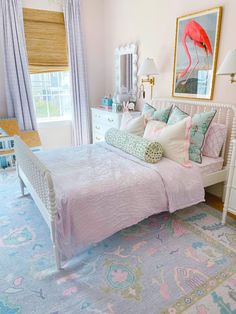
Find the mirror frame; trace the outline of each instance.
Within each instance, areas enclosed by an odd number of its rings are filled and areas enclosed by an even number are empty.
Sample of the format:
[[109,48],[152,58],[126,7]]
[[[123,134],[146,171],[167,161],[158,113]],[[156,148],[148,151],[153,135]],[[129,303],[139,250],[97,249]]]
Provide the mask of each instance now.
[[120,56],[128,54],[132,54],[132,61],[133,65],[132,66],[133,86],[132,90],[127,94],[130,96],[130,100],[135,101],[137,101],[138,82],[138,78],[137,74],[138,70],[138,48],[137,44],[133,43],[122,46],[121,46],[115,49],[115,84],[116,94],[120,94],[121,81],[120,68]]

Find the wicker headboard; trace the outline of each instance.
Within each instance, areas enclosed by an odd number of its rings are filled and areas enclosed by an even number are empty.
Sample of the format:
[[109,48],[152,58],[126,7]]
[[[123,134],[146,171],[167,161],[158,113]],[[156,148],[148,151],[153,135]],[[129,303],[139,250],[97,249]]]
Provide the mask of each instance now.
[[170,99],[152,99],[152,106],[161,108],[166,107],[171,105],[175,106],[175,105],[192,116],[196,113],[201,112],[209,111],[213,109],[217,109],[217,114],[215,115],[214,122],[225,124],[227,128],[227,137],[224,146],[222,150],[221,155],[224,159],[224,166],[229,165],[231,160],[232,152],[233,147],[232,140],[236,138],[236,105],[225,104],[215,103],[200,101],[202,102],[196,101],[190,101]]

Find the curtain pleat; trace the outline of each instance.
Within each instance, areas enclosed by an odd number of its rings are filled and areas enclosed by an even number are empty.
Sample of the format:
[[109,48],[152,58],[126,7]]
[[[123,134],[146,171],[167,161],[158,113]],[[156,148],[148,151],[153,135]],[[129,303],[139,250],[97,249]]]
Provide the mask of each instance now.
[[72,100],[73,102],[73,121],[74,139],[75,145],[87,144],[91,142],[90,120],[89,116],[90,114],[90,110],[88,100],[87,78],[86,71],[85,60],[83,48],[83,43],[81,26],[80,7],[80,0],[64,0],[64,13],[67,38],[70,71],[71,77]]
[[0,0],[0,21],[3,32],[2,36],[3,42],[3,59],[5,75],[4,80],[5,85],[8,114],[9,118],[16,117],[21,130],[35,130],[37,129],[35,113],[31,88],[31,84],[28,69],[28,64],[23,23],[21,1],[17,0]]

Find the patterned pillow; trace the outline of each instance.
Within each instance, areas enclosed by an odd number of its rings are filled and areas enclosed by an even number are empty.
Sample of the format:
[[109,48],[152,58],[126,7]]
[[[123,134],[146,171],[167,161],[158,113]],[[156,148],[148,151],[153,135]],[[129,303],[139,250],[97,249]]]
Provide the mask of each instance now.
[[129,133],[131,133],[139,136],[143,136],[145,128],[145,120],[144,116],[141,115],[137,117],[133,118],[130,112],[124,112],[122,116],[120,130],[125,130]]
[[170,106],[166,108],[155,108],[150,105],[147,103],[145,103],[143,109],[142,113],[147,119],[151,119],[167,123],[172,107],[173,106]]
[[203,155],[209,157],[214,158],[218,158],[226,138],[227,133],[227,129],[225,125],[217,123],[212,123],[206,135],[205,144],[204,142],[203,151]]
[[[191,163],[189,159],[190,133],[192,124],[190,115],[188,117],[182,120],[175,124],[171,125],[167,125],[155,131],[151,132],[151,131],[146,135],[148,139],[157,141],[162,145],[163,149],[163,155],[168,158],[186,167],[190,167]],[[154,122],[149,120],[148,125],[150,122]],[[162,127],[159,124],[158,127]]]
[[213,111],[198,113],[193,116],[192,121],[193,127],[192,125],[191,134],[191,142],[189,152],[190,156],[190,160],[194,161],[198,163],[202,163],[202,150],[205,138],[205,136],[210,125],[216,113],[216,110]]
[[168,125],[172,125],[184,119],[189,116],[186,112],[182,111],[181,109],[176,106],[175,106],[172,112],[171,113],[169,118],[167,122]]
[[136,157],[149,163],[157,163],[162,157],[163,151],[162,147],[159,143],[150,141],[141,137],[131,134],[125,131],[123,131],[113,128],[112,128],[107,131],[105,135],[105,139],[107,143],[120,149]]
[[[202,161],[202,150],[205,138],[205,136],[210,125],[216,113],[215,109],[214,111],[198,113],[193,116],[192,120],[193,126],[192,124],[191,135],[191,141],[189,150],[190,160],[195,161],[193,162],[201,163]],[[171,125],[189,116],[188,114],[176,106],[173,110],[171,114],[167,123],[167,125]]]

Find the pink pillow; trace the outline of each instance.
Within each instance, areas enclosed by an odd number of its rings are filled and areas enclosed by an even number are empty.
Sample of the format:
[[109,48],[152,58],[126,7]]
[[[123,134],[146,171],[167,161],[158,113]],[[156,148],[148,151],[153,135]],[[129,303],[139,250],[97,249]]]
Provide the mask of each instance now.
[[144,137],[152,141],[156,141],[162,145],[163,151],[163,155],[167,158],[172,160],[186,167],[191,167],[191,162],[189,158],[190,134],[192,125],[192,120],[190,116],[172,125],[166,125],[165,123],[157,121],[149,121],[147,125],[145,130]]
[[143,137],[148,139],[151,140],[155,141],[156,138],[159,134],[162,128],[163,130],[164,126],[165,128],[167,124],[163,122],[154,120],[149,120],[147,123]]
[[225,125],[217,123],[212,123],[206,136],[205,142],[203,148],[203,155],[209,157],[214,158],[218,158],[226,138],[227,133],[227,129]]

